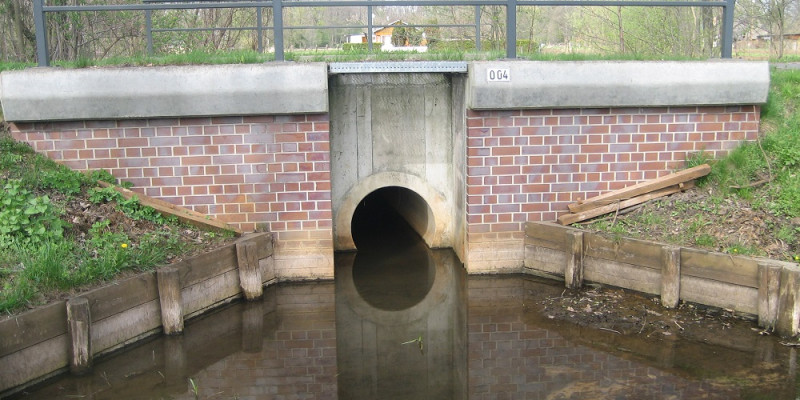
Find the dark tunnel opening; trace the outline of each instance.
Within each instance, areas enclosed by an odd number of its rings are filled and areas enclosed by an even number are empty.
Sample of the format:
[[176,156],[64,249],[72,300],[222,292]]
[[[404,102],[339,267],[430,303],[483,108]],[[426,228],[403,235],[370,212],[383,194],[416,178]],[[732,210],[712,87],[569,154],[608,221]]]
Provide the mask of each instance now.
[[388,247],[394,248],[406,246],[421,240],[427,230],[430,211],[428,206],[424,199],[414,192],[405,188],[392,186],[382,188],[374,191],[362,199],[354,212],[351,224],[351,231],[356,248],[360,251],[369,251],[373,249],[384,251]]
[[352,266],[352,276],[354,284],[361,297],[372,306],[382,310],[395,311],[407,309],[422,301],[430,290],[435,279],[436,266],[431,256],[431,249],[426,245],[418,231],[423,227],[427,227],[429,210],[425,201],[417,194],[407,189],[399,187],[386,187],[375,191],[365,197],[355,210],[351,225],[354,242],[357,248],[357,253]]

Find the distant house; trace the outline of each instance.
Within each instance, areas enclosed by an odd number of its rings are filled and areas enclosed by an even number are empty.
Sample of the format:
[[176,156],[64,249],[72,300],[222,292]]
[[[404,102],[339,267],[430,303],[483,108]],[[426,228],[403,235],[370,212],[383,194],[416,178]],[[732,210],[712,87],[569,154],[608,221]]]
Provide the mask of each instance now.
[[[397,20],[385,26],[374,30],[372,36],[373,43],[380,44],[382,51],[405,50],[414,50],[422,52],[426,51],[427,49],[424,33],[423,32],[422,46],[411,46],[407,43],[402,46],[394,46],[392,39],[395,27],[409,25],[401,20]],[[365,32],[361,34],[353,34],[346,37],[348,43],[367,43],[367,36]]]

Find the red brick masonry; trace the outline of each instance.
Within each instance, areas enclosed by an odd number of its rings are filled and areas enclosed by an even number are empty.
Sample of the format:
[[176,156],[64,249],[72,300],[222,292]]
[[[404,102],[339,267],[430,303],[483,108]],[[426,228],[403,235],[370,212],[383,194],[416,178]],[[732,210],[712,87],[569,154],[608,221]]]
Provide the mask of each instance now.
[[500,234],[504,232],[522,232],[523,221],[552,221],[571,202],[667,174],[683,166],[687,155],[704,151],[715,157],[724,154],[746,140],[756,140],[759,127],[759,106],[725,107],[613,108],[589,109],[558,109],[507,111],[467,111],[468,224],[470,234]]
[[[39,152],[78,170],[105,168],[122,180],[134,183],[134,190],[213,215],[248,232],[262,226],[277,234],[277,243],[302,252],[302,248],[331,248],[331,201],[329,122],[327,114],[85,121],[14,124],[11,129],[15,138],[29,143]],[[521,239],[524,221],[553,221],[569,202],[663,175],[683,166],[686,156],[703,150],[716,158],[747,140],[756,140],[759,131],[759,106],[697,107],[554,109],[467,112],[467,202],[468,242]]]
[[107,121],[83,121],[27,124],[19,123],[12,126],[13,136],[32,145],[34,149],[57,161],[79,170],[106,169],[121,180],[132,182],[135,190],[213,216],[251,232],[260,224],[265,224],[273,232],[331,230],[329,142],[328,137],[329,126],[327,114],[316,115],[154,119]]

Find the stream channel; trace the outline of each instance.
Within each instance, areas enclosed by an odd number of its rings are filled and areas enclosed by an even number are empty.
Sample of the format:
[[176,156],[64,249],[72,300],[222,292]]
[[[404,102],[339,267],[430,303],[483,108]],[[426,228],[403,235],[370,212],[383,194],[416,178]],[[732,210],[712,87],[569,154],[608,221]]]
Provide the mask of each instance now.
[[[484,277],[468,276],[452,250],[432,250],[402,225],[394,226],[392,215],[373,215],[353,227],[358,252],[336,254],[335,282],[277,284],[266,289],[263,300],[250,303],[238,302],[187,323],[183,336],[153,338],[95,362],[92,373],[79,377],[64,374],[14,396],[18,399],[504,399],[795,399],[798,395],[796,349],[780,345],[778,337],[760,336],[748,328],[746,335],[730,336],[728,331],[708,331],[709,340],[622,334],[551,317],[543,313],[543,302],[564,294],[563,283],[522,275]],[[387,230],[401,235],[387,237]]]

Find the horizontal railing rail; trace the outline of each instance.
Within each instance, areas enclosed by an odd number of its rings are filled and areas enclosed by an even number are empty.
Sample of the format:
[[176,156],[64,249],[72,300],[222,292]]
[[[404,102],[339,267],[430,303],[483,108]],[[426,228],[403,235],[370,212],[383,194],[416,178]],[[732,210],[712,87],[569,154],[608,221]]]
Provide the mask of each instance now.
[[[722,58],[732,58],[734,0],[677,0],[673,1],[657,0],[456,0],[291,0],[258,1],[238,0],[229,1],[207,0],[144,0],[143,4],[89,5],[45,5],[45,0],[33,0],[37,61],[39,66],[49,66],[49,61],[46,17],[47,13],[72,12],[132,11],[145,11],[147,17],[148,41],[148,52],[152,53],[152,39],[149,33],[156,32],[217,30],[254,30],[259,32],[259,51],[263,51],[262,33],[265,29],[273,31],[275,61],[284,61],[284,31],[295,29],[321,29],[366,28],[368,37],[372,36],[376,26],[372,20],[372,11],[374,7],[439,6],[472,6],[476,8],[474,24],[433,24],[403,25],[409,27],[476,27],[476,48],[480,50],[480,6],[502,6],[506,8],[505,16],[506,40],[505,57],[510,59],[517,58],[516,15],[519,7],[536,6],[674,7],[713,7],[722,9],[722,20],[720,45]],[[157,10],[216,9],[236,9],[253,8],[257,10],[257,23],[255,27],[217,27],[152,29],[150,13]],[[299,7],[367,7],[367,24],[350,26],[337,25],[305,26],[283,26],[283,9]],[[261,12],[265,8],[271,9],[273,14],[273,26],[263,26]],[[372,41],[367,39],[368,49],[372,51]]]

